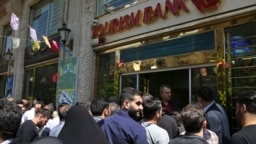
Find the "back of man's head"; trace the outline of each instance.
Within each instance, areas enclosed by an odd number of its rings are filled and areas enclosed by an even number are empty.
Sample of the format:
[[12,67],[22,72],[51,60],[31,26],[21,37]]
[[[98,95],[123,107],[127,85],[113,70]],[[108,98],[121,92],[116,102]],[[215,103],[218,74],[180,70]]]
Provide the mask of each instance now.
[[201,97],[201,99],[207,102],[214,101],[214,97],[212,89],[208,87],[201,87],[197,92],[197,96],[200,97]]
[[244,104],[245,106],[246,104],[247,112],[254,114],[256,114],[256,91],[249,90],[251,91],[243,91],[238,94],[236,98],[236,101],[240,106]]
[[93,115],[94,116],[99,116],[103,114],[104,109],[108,108],[109,106],[108,102],[107,102],[103,100],[97,99],[93,99],[95,100],[92,100],[90,107],[91,112]]
[[184,127],[187,133],[196,133],[200,132],[200,131],[203,127],[204,121],[205,123],[205,118],[203,109],[198,107],[200,105],[196,104],[188,104],[186,107],[185,106],[181,112],[181,116]]
[[127,87],[127,88],[122,89],[120,97],[120,104],[118,105],[123,106],[124,101],[127,100],[131,101],[135,99],[134,98],[135,95],[142,96],[143,94],[142,92],[131,87]]
[[144,93],[142,96],[142,100],[144,101],[149,100],[153,100],[154,98],[151,94],[147,93]]
[[22,112],[20,108],[17,104],[13,102],[9,102],[5,100],[1,99],[0,102],[0,135],[1,139],[5,140],[10,138],[14,137],[20,125],[22,114]]
[[150,100],[143,101],[143,113],[144,119],[153,119],[156,115],[158,111],[160,115],[162,112],[161,105],[161,101],[157,100],[152,100],[148,99]]

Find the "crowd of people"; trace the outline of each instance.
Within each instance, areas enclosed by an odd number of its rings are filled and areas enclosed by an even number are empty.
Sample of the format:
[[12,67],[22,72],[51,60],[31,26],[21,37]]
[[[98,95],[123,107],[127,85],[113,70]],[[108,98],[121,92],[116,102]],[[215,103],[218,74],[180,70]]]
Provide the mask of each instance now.
[[227,114],[223,107],[216,102],[211,88],[207,87],[202,87],[198,89],[197,96],[197,102],[188,104],[182,108],[171,100],[172,94],[171,88],[167,85],[161,85],[159,91],[160,99],[147,93],[144,93],[139,90],[129,87],[122,89],[119,96],[109,97],[107,100],[99,98],[84,102],[77,102],[74,106],[64,102],[59,104],[56,110],[53,103],[45,104],[43,102],[34,100],[31,104],[28,100],[0,99],[0,144],[44,144],[48,143],[55,144],[129,144],[189,144],[193,143],[198,144],[253,144],[256,139],[254,132],[256,129],[256,91],[247,91],[237,94],[236,101],[236,112],[237,118],[242,125],[242,129],[231,136]]

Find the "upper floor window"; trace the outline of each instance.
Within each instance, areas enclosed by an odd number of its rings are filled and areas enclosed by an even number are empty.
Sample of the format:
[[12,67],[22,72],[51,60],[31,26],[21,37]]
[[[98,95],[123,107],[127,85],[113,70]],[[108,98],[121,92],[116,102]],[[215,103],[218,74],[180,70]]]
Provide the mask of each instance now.
[[63,11],[64,5],[64,1],[62,0],[46,0],[32,7],[31,18],[31,25],[36,31],[38,39],[42,39],[42,35],[50,36],[55,34],[58,33],[57,29],[61,27],[62,23]]
[[119,10],[119,9],[128,7],[132,5],[134,5],[140,2],[144,1],[146,0],[97,0],[97,11],[96,16],[100,16],[108,13],[114,11]]
[[1,56],[4,57],[4,54],[9,50],[7,49],[11,49],[12,39],[12,30],[9,24],[5,26],[4,29],[4,36],[3,43],[3,47],[1,51]]

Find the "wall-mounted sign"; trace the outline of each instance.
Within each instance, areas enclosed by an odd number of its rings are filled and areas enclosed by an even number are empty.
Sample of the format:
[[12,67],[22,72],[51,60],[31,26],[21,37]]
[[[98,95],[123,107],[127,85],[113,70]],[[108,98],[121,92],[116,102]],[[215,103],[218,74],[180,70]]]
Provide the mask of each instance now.
[[55,100],[59,103],[64,103],[62,102],[68,103],[72,105],[76,102],[76,97],[77,99],[76,93],[77,95],[76,90],[78,65],[78,59],[77,57],[73,57],[71,58],[62,60],[60,63],[60,68],[58,73],[57,90],[57,100]]
[[[141,26],[143,22],[145,24],[149,24],[155,22],[157,18],[166,19],[171,14],[177,16],[181,15],[185,13],[189,13],[190,11],[184,0],[177,0],[169,1],[171,0],[166,0],[164,4],[159,2],[157,3],[155,7],[153,6],[148,6],[143,9],[136,10],[138,11],[136,12],[132,12],[129,14],[123,15],[117,18],[111,19],[110,21],[106,21],[105,24],[100,24],[93,27],[93,38],[95,38],[100,36],[112,34],[136,27]],[[212,9],[217,8],[220,3],[220,0],[191,0],[195,6],[200,12],[204,12]]]
[[118,42],[122,42],[119,40],[127,40],[127,38],[133,39],[134,36],[139,36],[140,38],[149,36],[160,30],[164,32],[171,32],[171,31],[199,24],[205,22],[213,21],[223,19],[231,16],[249,12],[255,10],[256,4],[255,0],[148,0],[132,6],[103,16],[98,18],[98,24],[92,28],[93,34],[93,39],[98,38],[105,37],[105,43]]

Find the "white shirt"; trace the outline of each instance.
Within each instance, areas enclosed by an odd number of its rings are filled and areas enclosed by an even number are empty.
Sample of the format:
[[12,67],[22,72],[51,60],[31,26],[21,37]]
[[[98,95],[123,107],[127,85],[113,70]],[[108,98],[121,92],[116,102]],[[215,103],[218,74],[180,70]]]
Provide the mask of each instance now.
[[8,139],[6,140],[1,143],[0,144],[7,144],[12,143],[10,142],[14,139]]
[[50,118],[44,127],[48,127],[50,130],[56,126],[60,123],[60,121],[59,117],[54,117],[56,118],[51,119]]
[[27,120],[32,120],[35,116],[35,108],[34,107],[32,108],[31,109],[27,111],[22,115],[21,124],[25,122]]
[[50,134],[49,132],[49,136],[58,137],[59,134],[63,127],[65,123],[65,121],[60,121],[60,123],[58,125],[51,129]]
[[166,130],[158,126],[158,125],[145,122],[142,121],[141,124],[146,130],[147,138],[148,143],[151,144],[168,144],[169,142],[169,136]]

